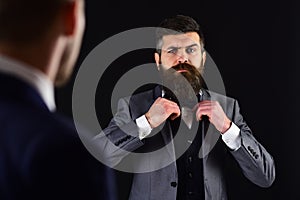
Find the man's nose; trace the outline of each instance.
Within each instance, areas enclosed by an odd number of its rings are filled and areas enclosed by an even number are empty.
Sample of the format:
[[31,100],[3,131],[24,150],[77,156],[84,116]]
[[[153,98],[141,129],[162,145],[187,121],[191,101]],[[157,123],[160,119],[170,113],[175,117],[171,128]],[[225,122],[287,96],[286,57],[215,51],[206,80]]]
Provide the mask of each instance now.
[[188,59],[184,57],[179,57],[177,60],[178,63],[184,63],[188,62]]
[[188,57],[184,52],[180,52],[182,53],[177,54],[177,63],[183,63],[188,62]]
[[188,61],[188,58],[185,56],[178,56],[177,61],[177,63],[184,63]]

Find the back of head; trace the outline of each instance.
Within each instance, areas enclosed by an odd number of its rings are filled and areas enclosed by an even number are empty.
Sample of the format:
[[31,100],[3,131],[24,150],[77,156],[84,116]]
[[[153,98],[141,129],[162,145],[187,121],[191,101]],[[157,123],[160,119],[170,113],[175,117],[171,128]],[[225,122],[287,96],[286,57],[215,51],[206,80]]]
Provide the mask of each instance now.
[[168,35],[182,34],[190,32],[197,32],[199,35],[201,40],[200,42],[202,46],[203,49],[204,47],[204,37],[199,24],[192,17],[184,15],[176,15],[171,17],[167,18],[160,22],[160,23],[156,32],[156,38],[157,50],[159,50],[160,49],[161,43],[163,36]]
[[53,21],[60,8],[62,4],[71,0],[0,0],[0,41],[19,43],[30,42],[34,41],[45,33]]

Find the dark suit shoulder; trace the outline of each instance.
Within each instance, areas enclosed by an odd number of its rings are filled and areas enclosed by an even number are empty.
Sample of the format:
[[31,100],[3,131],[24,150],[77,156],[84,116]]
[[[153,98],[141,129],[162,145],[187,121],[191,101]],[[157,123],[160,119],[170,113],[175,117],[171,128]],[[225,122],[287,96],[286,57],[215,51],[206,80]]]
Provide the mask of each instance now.
[[[62,115],[29,106],[14,104],[4,109],[0,114],[1,130],[1,146],[0,150],[3,160],[0,165],[1,169],[5,169],[5,176],[0,175],[0,185],[5,185],[5,188],[0,188],[6,194],[0,193],[0,197],[3,195],[10,199],[60,199],[64,198],[89,199],[111,199],[114,187],[114,178],[112,171],[93,157],[83,145],[72,121]],[[0,104],[1,108],[5,104]],[[18,192],[14,190],[18,187]]]
[[127,96],[122,99],[124,99],[128,102],[130,102],[132,104],[140,104],[142,99],[144,102],[144,100],[153,101],[153,90],[149,90],[145,91],[131,95],[132,96]]
[[146,113],[155,100],[154,97],[154,91],[152,90],[147,90],[133,95],[122,98],[124,100],[125,100],[129,107],[132,119],[135,119],[141,115]]
[[233,105],[236,100],[235,98],[227,96],[223,94],[218,93],[213,91],[207,90],[206,91],[205,89],[204,94],[205,92],[208,97],[207,98],[212,100],[217,101],[221,104],[224,105]]
[[226,96],[228,95],[218,93],[213,91],[208,90],[204,90],[214,99],[227,100],[231,101],[235,101],[236,99],[232,97]]

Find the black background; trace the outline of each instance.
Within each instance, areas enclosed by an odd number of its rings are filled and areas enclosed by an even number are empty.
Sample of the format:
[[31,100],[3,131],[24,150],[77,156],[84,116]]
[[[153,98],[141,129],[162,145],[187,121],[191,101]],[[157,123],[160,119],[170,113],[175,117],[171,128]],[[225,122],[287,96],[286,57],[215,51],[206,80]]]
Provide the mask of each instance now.
[[[276,166],[276,179],[273,185],[267,189],[257,187],[244,178],[238,168],[233,168],[229,184],[229,199],[235,200],[242,199],[300,199],[298,188],[300,176],[299,135],[300,131],[299,102],[299,67],[300,24],[299,3],[295,0],[277,1],[260,1],[256,0],[250,1],[214,1],[210,0],[202,1],[141,1],[137,2],[125,1],[120,2],[112,1],[99,1],[93,0],[86,3],[87,24],[81,52],[76,66],[74,75],[71,80],[65,87],[56,90],[56,97],[58,110],[72,117],[72,86],[78,68],[85,58],[93,48],[106,39],[120,32],[139,27],[157,26],[160,21],[166,17],[177,14],[185,14],[193,17],[201,24],[206,40],[206,49],[220,70],[226,89],[227,95],[234,97],[239,101],[242,113],[256,137],[267,149],[273,155]],[[115,64],[119,66],[111,70],[112,76],[103,81],[115,81],[132,66],[153,61],[153,57],[150,51],[144,51],[129,55]],[[96,97],[98,110],[104,113],[104,118],[99,120],[101,124],[105,124],[110,120],[111,114],[109,108],[110,89],[105,82],[100,90],[102,99]],[[120,185],[119,192],[120,199],[126,199],[127,195],[124,184],[128,178],[127,174],[118,172]]]

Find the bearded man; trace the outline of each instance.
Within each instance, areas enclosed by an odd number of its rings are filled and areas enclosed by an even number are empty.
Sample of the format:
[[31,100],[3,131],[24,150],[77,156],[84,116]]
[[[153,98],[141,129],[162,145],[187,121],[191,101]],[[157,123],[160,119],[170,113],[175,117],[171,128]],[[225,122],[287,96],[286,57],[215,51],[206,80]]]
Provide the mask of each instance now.
[[[273,183],[275,176],[275,170],[273,158],[261,144],[256,140],[241,114],[237,100],[208,90],[202,75],[206,58],[203,35],[196,21],[188,16],[178,15],[167,19],[160,23],[157,33],[157,48],[154,55],[158,71],[162,79],[162,84],[157,86],[153,89],[120,99],[117,112],[107,127],[102,132],[110,141],[105,144],[108,159],[116,165],[126,167],[130,165],[134,173],[129,198],[131,200],[155,199],[172,200],[222,200],[227,199],[226,184],[226,164],[232,161],[238,163],[245,177],[255,184],[261,187],[268,187]],[[95,137],[96,142],[104,137]]]

